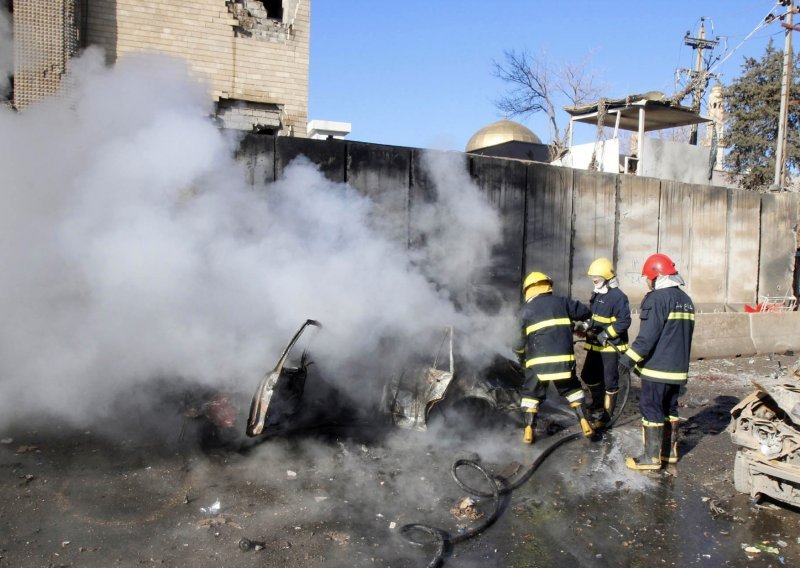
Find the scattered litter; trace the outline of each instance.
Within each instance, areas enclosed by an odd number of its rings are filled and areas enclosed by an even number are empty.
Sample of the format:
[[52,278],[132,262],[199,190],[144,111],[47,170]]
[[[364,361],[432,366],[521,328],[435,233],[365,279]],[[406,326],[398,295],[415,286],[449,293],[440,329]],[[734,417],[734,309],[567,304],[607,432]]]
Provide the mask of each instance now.
[[744,548],[745,552],[756,554],[760,553],[760,550],[757,548],[752,546],[748,546]]
[[784,548],[789,545],[788,544],[788,543],[782,540],[778,540],[776,543],[779,547]]
[[775,547],[770,546],[766,544],[757,543],[757,544],[752,545],[756,548],[764,552],[772,553],[773,554],[777,554],[779,553],[779,549]]
[[349,544],[350,539],[350,535],[336,531],[328,531],[322,534],[329,540],[332,540],[341,546]]
[[13,443],[13,438],[3,438],[1,441],[0,439],[0,443],[7,445]]
[[246,552],[252,550],[259,551],[267,547],[265,542],[251,540],[246,538],[242,538],[238,543],[239,549]]
[[328,499],[328,497],[326,496],[315,496],[314,500],[318,503]]
[[213,514],[215,515],[219,512],[221,508],[221,504],[219,500],[216,500],[211,506],[207,507],[201,507],[200,510],[205,513],[209,514]]
[[225,515],[217,515],[217,516],[195,522],[198,527],[210,528],[219,526],[224,525],[228,525],[238,529],[243,528],[238,523],[232,520]]
[[287,477],[290,478],[296,478],[297,476],[297,472],[291,470],[287,470]]
[[35,476],[31,474],[27,474],[23,476],[19,476],[22,481],[17,485],[21,486],[26,485],[31,482],[35,479]]
[[65,548],[72,542],[70,541],[62,541],[61,543],[61,547],[64,548]]
[[712,516],[715,516],[728,513],[727,511],[720,506],[718,501],[714,499],[709,500],[709,508]]
[[31,453],[38,452],[39,450],[38,446],[32,445],[22,445],[17,448],[16,453],[18,454]]
[[463,497],[449,512],[456,518],[462,520],[477,520],[483,518],[484,514],[475,507],[475,500],[470,497]]
[[393,520],[389,525],[389,528],[392,529],[396,528],[396,524]]

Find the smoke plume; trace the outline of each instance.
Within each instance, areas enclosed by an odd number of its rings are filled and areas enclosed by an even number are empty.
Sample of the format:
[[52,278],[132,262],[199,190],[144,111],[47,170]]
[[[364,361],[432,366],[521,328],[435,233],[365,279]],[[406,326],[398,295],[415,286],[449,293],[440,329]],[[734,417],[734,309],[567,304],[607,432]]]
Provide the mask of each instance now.
[[[413,252],[378,228],[375,203],[349,186],[328,181],[303,158],[290,164],[279,181],[259,188],[245,184],[244,166],[232,158],[237,141],[218,130],[209,117],[213,110],[204,86],[191,79],[183,63],[157,56],[126,57],[112,68],[104,67],[102,54],[91,49],[72,64],[71,90],[19,113],[0,110],[0,258],[5,271],[0,282],[0,415],[7,421],[45,411],[83,424],[102,414],[122,392],[157,378],[179,377],[209,385],[233,384],[250,391],[302,321],[309,317],[323,322],[315,353],[342,385],[354,392],[381,373],[383,348],[407,342],[417,348],[420,329],[454,324],[467,337],[479,337],[482,350],[503,350],[514,332],[506,310],[490,318],[463,300],[475,274],[483,268],[500,233],[498,216],[468,178],[457,158],[438,156],[427,163],[437,194],[416,228],[428,236]],[[370,361],[372,375],[353,376],[348,365]]]

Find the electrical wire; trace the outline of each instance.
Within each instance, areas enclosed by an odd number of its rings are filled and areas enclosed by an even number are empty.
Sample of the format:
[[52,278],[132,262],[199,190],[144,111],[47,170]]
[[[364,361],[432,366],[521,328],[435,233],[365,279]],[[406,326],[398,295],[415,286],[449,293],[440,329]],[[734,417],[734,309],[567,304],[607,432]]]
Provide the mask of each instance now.
[[709,72],[712,72],[718,68],[734,53],[759,30],[781,16],[775,16],[771,18],[773,11],[780,5],[780,1],[775,3],[775,4],[761,21],[751,32],[744,37],[744,39],[731,50],[711,68],[709,68]]

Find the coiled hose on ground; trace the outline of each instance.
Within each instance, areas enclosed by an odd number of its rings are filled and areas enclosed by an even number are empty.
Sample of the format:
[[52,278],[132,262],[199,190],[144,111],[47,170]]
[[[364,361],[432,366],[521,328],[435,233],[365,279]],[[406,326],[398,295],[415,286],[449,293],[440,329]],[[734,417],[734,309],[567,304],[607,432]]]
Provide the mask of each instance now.
[[[406,524],[400,528],[400,534],[411,544],[419,546],[435,544],[436,549],[433,557],[427,566],[433,568],[441,566],[448,547],[467,540],[483,532],[499,518],[503,503],[503,498],[509,497],[512,491],[520,487],[528,481],[546,459],[559,448],[569,442],[583,437],[582,432],[569,428],[566,433],[545,448],[522,474],[512,481],[495,476],[475,461],[467,459],[456,460],[451,468],[451,474],[456,484],[469,494],[480,497],[491,497],[493,502],[493,510],[480,524],[461,534],[454,536],[442,529],[421,523]],[[597,431],[596,435],[600,435],[614,425],[622,415],[630,393],[630,372],[620,375],[620,385],[621,395],[614,414],[609,422]],[[458,470],[463,467],[470,468],[481,474],[489,488],[489,492],[470,487],[459,478]],[[431,539],[423,542],[414,537],[420,534],[428,535]]]

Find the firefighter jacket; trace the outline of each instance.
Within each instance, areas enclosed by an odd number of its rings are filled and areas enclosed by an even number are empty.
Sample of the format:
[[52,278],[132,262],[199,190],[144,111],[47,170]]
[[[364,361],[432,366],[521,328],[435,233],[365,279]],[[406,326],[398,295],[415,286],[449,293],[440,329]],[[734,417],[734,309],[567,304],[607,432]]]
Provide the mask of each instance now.
[[642,301],[640,318],[641,322],[639,333],[636,339],[623,356],[628,358],[636,364],[635,369],[642,379],[663,383],[684,384],[688,376],[690,351],[695,319],[695,309],[691,299],[684,291],[675,286],[649,292]]
[[628,329],[631,323],[631,318],[629,302],[627,296],[617,287],[608,289],[606,294],[593,293],[590,300],[590,308],[592,312],[592,317],[590,321],[590,328],[596,335],[605,330],[616,349],[609,345],[604,347],[590,335],[586,338],[585,349],[594,351],[607,352],[625,351],[628,347]]
[[576,365],[572,337],[572,321],[585,321],[591,317],[591,311],[584,305],[577,301],[547,293],[530,298],[520,309],[520,318],[525,339],[525,363],[526,371],[533,371],[541,382],[571,378]]

